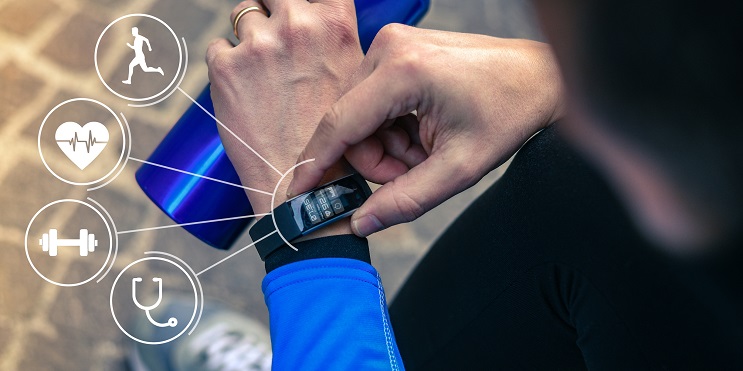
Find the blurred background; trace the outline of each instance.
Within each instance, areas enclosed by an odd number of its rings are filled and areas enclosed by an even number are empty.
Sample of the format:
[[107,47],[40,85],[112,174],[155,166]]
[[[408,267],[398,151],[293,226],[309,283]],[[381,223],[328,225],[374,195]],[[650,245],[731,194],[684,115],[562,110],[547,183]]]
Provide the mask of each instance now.
[[[198,272],[230,254],[211,248],[178,227],[119,236],[119,253],[109,274],[101,282],[66,288],[47,283],[33,271],[24,252],[24,234],[29,221],[40,208],[54,200],[93,198],[109,211],[119,231],[173,224],[142,192],[133,178],[139,164],[130,162],[116,181],[99,190],[86,192],[85,187],[68,185],[53,177],[41,163],[36,142],[42,120],[53,107],[69,98],[91,97],[126,115],[132,132],[132,157],[147,158],[191,102],[177,93],[155,106],[134,109],[105,89],[95,72],[93,57],[96,40],[111,21],[128,13],[146,13],[160,18],[188,42],[189,68],[180,88],[195,97],[208,81],[203,55],[209,41],[218,36],[231,36],[229,13],[238,1],[190,0],[0,0],[0,194],[0,370],[126,370],[125,355],[130,341],[114,323],[108,302],[111,286],[116,275],[130,263],[144,256],[143,251],[158,250],[179,256]],[[504,171],[499,168],[471,189],[455,197],[417,221],[376,234],[371,238],[372,260],[381,273],[390,301],[416,262],[448,224]],[[419,27],[505,37],[541,39],[531,9],[525,0],[431,0],[431,8]],[[223,302],[268,323],[260,285],[265,272],[256,251],[249,249],[200,276],[207,303]],[[44,268],[50,279],[66,282],[81,281],[99,269],[100,261],[63,253]],[[53,225],[60,228],[76,217],[76,211],[63,206],[38,222],[40,231]],[[104,47],[99,51],[101,60],[125,66],[131,58],[122,51]],[[132,40],[131,34],[118,33],[121,46]],[[155,45],[170,35],[147,35]],[[247,233],[236,244],[234,249],[250,244]],[[45,254],[35,244],[30,257]]]

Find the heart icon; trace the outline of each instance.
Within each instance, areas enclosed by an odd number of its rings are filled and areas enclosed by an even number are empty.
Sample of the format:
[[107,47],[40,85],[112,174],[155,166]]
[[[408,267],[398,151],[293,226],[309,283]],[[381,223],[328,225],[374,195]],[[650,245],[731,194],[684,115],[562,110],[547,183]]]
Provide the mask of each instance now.
[[58,127],[55,134],[55,140],[64,154],[81,170],[83,170],[98,157],[105,147],[109,139],[109,133],[106,127],[102,124],[98,122],[89,122],[82,126],[75,122],[65,122]]

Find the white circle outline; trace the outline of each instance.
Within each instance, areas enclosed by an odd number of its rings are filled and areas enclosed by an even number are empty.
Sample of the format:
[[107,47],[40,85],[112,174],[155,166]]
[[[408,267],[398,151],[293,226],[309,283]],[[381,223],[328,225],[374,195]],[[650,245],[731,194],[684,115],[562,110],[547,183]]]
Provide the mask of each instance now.
[[87,197],[87,200],[91,202],[101,209],[105,213],[108,218],[110,222],[113,229],[114,244],[113,255],[110,265],[105,271],[96,281],[96,283],[100,283],[105,277],[112,268],[117,257],[118,253],[118,243],[119,245],[118,231],[114,221],[110,214],[101,204],[90,197]]
[[[109,302],[112,315],[115,322],[122,332],[134,341],[149,345],[158,345],[167,343],[183,335],[190,326],[195,318],[198,307],[198,296],[196,286],[192,278],[181,265],[169,259],[156,256],[152,256],[139,259],[127,265],[117,276],[112,285]],[[116,285],[118,281],[126,270],[127,270],[132,266],[146,260],[158,260],[167,262],[179,268],[189,280],[193,288],[195,303],[193,313],[188,323],[180,332],[169,339],[157,342],[143,340],[133,336],[123,328],[116,317],[113,305],[113,296]]]
[[[164,252],[158,251],[145,251],[144,254],[158,254],[170,257],[170,258],[174,259],[183,264],[193,276],[195,279],[196,284],[198,284],[198,291],[201,304],[199,308],[199,314],[197,318],[193,328],[188,332],[188,335],[191,335],[198,325],[200,321],[203,311],[204,303],[204,299],[203,290],[197,273],[193,269],[193,268],[180,258],[172,254]],[[198,300],[197,303],[198,306]]]
[[[96,43],[94,54],[94,62],[96,71],[99,78],[103,84],[110,92],[123,99],[138,102],[145,101],[156,98],[165,93],[175,82],[181,70],[183,59],[183,55],[181,46],[177,36],[171,27],[165,22],[158,18],[148,14],[139,13],[135,13],[122,16],[111,22],[101,33]],[[100,42],[103,36],[108,30],[112,26],[119,21],[130,17],[144,17],[154,19],[166,27],[170,31],[178,46],[179,54],[179,62],[177,71],[172,80],[163,90],[149,97],[143,98],[134,98],[122,95],[111,88],[102,77],[98,65],[98,51]]]
[[[91,281],[102,272],[107,265],[110,258],[113,247],[113,241],[111,229],[108,223],[100,211],[89,204],[83,201],[72,199],[62,199],[50,203],[41,208],[32,218],[27,227],[25,234],[25,241],[24,241],[26,256],[33,270],[42,278],[48,282],[63,287],[73,287],[82,285]],[[109,251],[106,260],[99,270],[91,277],[81,282],[69,284],[56,282],[46,277],[36,268],[31,259],[30,256],[28,244],[28,235],[31,227],[36,217],[47,208],[56,204],[66,202],[77,203],[86,206],[96,212],[103,222],[107,229],[109,237]]]
[[[38,149],[42,162],[48,171],[58,179],[64,182],[72,185],[83,186],[91,185],[99,182],[109,177],[119,166],[123,159],[126,147],[126,133],[119,117],[115,114],[113,110],[104,104],[96,100],[89,98],[73,98],[60,103],[50,110],[43,120],[39,130],[37,142]],[[89,182],[74,182],[66,179],[55,173],[47,163],[44,157],[41,147],[41,137],[45,123],[54,111],[64,105],[76,101],[85,101],[95,103],[103,107],[113,115],[120,127],[122,138],[121,154],[115,166],[106,174],[100,178]]]
[[296,168],[304,164],[311,162],[315,160],[315,157],[298,163],[293,166],[286,172],[282,175],[277,184],[272,195],[271,204],[271,216],[275,230],[281,238],[285,244],[295,251],[299,250],[287,240],[280,231],[277,225],[274,213],[275,206],[274,206],[276,194],[280,185],[288,174],[292,172]]

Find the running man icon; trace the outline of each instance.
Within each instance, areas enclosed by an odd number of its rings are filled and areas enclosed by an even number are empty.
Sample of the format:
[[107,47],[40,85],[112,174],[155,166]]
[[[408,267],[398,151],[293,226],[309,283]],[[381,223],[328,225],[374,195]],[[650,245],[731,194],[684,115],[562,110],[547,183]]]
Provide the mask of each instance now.
[[164,76],[162,68],[158,67],[156,68],[147,66],[143,49],[143,43],[147,43],[148,50],[152,51],[151,45],[148,39],[138,33],[138,27],[132,27],[132,34],[134,37],[134,45],[127,43],[127,46],[134,50],[135,56],[129,65],[128,79],[121,82],[125,84],[131,84],[131,80],[134,69],[135,66],[139,65],[144,72],[157,72]]

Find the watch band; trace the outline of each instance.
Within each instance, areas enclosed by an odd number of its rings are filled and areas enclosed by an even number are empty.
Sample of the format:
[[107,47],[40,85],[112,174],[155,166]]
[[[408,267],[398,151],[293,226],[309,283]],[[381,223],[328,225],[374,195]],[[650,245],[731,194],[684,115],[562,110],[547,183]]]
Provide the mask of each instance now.
[[365,262],[371,264],[368,240],[352,234],[344,234],[342,235],[335,235],[293,242],[298,251],[295,251],[289,248],[280,248],[265,258],[265,267],[266,273],[285,265],[305,260],[323,258],[338,258],[353,259]]
[[[303,197],[321,192],[329,187],[333,187],[337,184],[350,181],[359,186],[354,195],[363,202],[371,195],[371,191],[361,174],[355,173],[326,184],[299,195],[277,206],[273,211],[273,217],[269,215],[263,217],[256,222],[249,231],[251,237],[262,260],[265,261],[269,255],[286,245],[281,235],[288,241],[294,240],[307,233],[351,214],[358,206],[344,211],[343,215],[334,215],[318,225],[303,230],[297,223],[301,223],[301,216],[295,215],[296,209],[292,209],[292,202]],[[281,234],[274,232],[277,227]],[[274,219],[276,224],[274,228]]]
[[[279,233],[270,234],[275,231],[273,219],[271,215],[266,215],[256,222],[254,226],[248,231],[255,244],[256,248],[262,260],[265,260],[266,257],[285,244]],[[286,240],[290,241],[301,236],[301,231],[292,223],[287,223],[287,216],[290,216],[290,208],[287,203],[283,203],[273,210],[276,220],[276,225]]]

